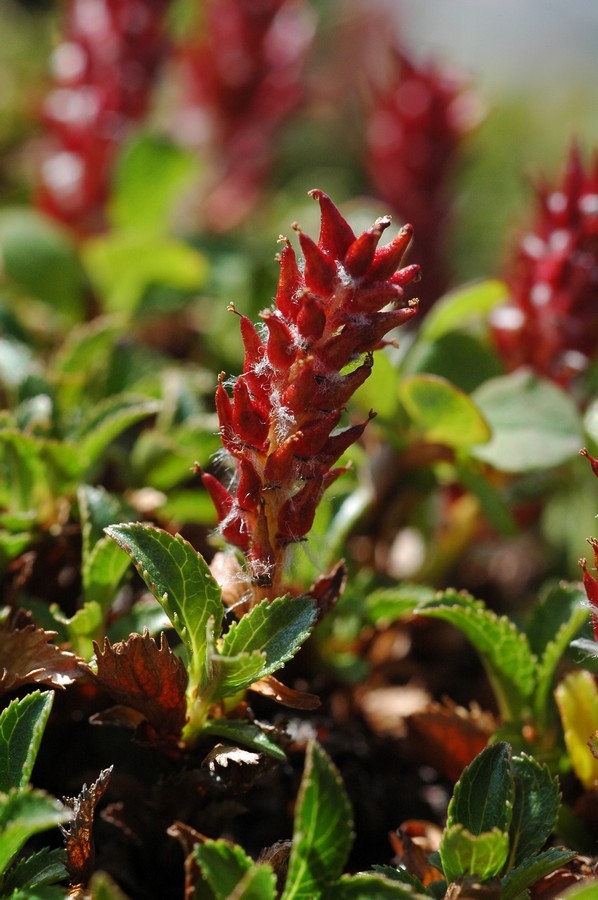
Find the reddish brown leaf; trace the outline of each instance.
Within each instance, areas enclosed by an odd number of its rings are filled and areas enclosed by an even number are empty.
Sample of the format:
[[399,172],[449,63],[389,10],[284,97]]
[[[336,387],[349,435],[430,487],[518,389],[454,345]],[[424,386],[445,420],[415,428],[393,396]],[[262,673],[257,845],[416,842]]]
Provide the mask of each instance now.
[[75,798],[63,797],[64,804],[73,811],[73,817],[69,828],[62,828],[67,856],[66,864],[69,875],[71,886],[76,887],[86,885],[93,873],[94,862],[93,822],[95,808],[103,795],[109,783],[112,771],[112,767],[103,770],[94,784],[89,788],[84,784],[81,793]]
[[424,710],[406,717],[406,723],[413,755],[423,763],[431,766],[441,775],[454,782],[458,780],[463,770],[486,745],[497,724],[491,715],[474,706],[469,710],[451,703],[447,699],[442,704],[434,703]]
[[143,635],[133,634],[125,641],[111,645],[106,637],[102,651],[96,644],[97,678],[103,688],[121,704],[140,712],[158,736],[168,741],[177,742],[186,719],[185,691],[187,683],[187,675],[182,663],[172,652],[163,633],[159,647],[146,629]]
[[396,832],[390,835],[390,840],[396,854],[395,861],[398,865],[403,865],[410,874],[418,878],[425,886],[442,879],[442,873],[428,862],[428,856],[433,852],[437,851],[442,833],[438,826],[430,822],[419,820],[409,820],[404,822]]
[[62,649],[51,641],[56,637],[57,632],[37,628],[33,623],[22,624],[27,620],[17,614],[6,619],[0,626],[0,694],[33,682],[63,688],[83,674],[83,660],[71,652]]
[[185,879],[184,900],[191,900],[195,895],[195,886],[200,876],[200,869],[194,858],[193,851],[194,846],[205,838],[199,832],[184,823],[176,821],[167,829],[167,833],[179,841],[183,848],[185,855]]
[[321,702],[318,696],[307,692],[295,690],[283,684],[271,675],[263,678],[249,686],[249,690],[270,698],[281,704],[294,709],[315,709],[319,707]]
[[341,560],[331,571],[326,574],[321,576],[313,583],[308,592],[308,596],[311,596],[315,600],[318,613],[318,619],[321,619],[335,606],[342,594],[346,585],[347,577],[347,569],[344,560]]

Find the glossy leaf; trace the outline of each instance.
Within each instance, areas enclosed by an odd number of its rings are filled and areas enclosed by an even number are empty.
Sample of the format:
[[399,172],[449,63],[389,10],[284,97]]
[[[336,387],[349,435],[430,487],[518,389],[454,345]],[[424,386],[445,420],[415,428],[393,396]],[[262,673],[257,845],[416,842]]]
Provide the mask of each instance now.
[[565,677],[556,688],[555,695],[561,716],[569,758],[575,773],[586,789],[593,789],[598,782],[598,760],[592,755],[587,742],[597,729],[598,721],[598,690],[593,677],[587,671],[574,671]]
[[210,696],[215,700],[234,695],[260,678],[266,664],[266,655],[260,651],[240,652],[234,656],[225,656],[219,653],[209,652],[209,688]]
[[362,873],[355,875],[343,875],[336,884],[326,890],[326,900],[385,900],[395,898],[399,900],[422,900],[430,895],[417,892],[406,885],[389,879],[379,874]]
[[107,527],[106,532],[130,556],[149,589],[164,609],[188,651],[189,691],[204,689],[208,679],[208,648],[220,631],[223,615],[221,591],[204,559],[179,534],[175,537],[160,529],[146,525],[132,523]]
[[[542,878],[571,861],[577,854],[573,851],[556,848],[551,848],[525,860],[519,865],[508,873],[502,881],[502,889],[501,900],[519,900],[526,895],[526,890]],[[568,897],[579,896],[574,892],[564,891],[558,895],[563,900]],[[589,894],[587,900],[594,900],[595,894]],[[586,900],[581,895],[578,900]]]
[[295,810],[293,841],[287,878],[282,900],[307,900],[326,891],[336,882],[342,871],[352,843],[352,817],[349,802],[339,775],[323,750],[316,743],[309,743],[303,776]]
[[234,621],[222,640],[220,654],[233,657],[240,653],[251,653],[258,651],[264,654],[264,665],[259,677],[265,677],[283,666],[285,662],[292,658],[311,632],[316,618],[315,603],[308,597],[293,597],[287,596],[269,602],[265,600],[246,614],[239,621]]
[[513,770],[510,745],[505,742],[499,742],[484,749],[463,772],[454,789],[447,813],[447,827],[461,825],[474,836],[496,829],[502,833],[508,832],[513,810],[514,792]]
[[556,823],[560,800],[558,780],[552,777],[547,767],[541,764],[530,756],[523,754],[512,758],[512,762],[515,781],[515,791],[512,818],[510,828],[511,844],[509,858],[509,867],[516,867],[542,848],[550,835]]
[[202,735],[213,735],[242,745],[258,752],[264,753],[275,758],[282,760],[286,759],[286,754],[257,724],[240,720],[221,718],[217,719],[208,719],[202,730]]
[[472,398],[492,428],[492,440],[488,444],[476,447],[471,454],[503,472],[523,472],[554,467],[574,457],[583,443],[581,422],[574,400],[553,384],[536,377],[526,370],[519,370],[511,374],[490,380],[473,393]]
[[536,660],[530,649],[526,636],[517,630],[514,624],[506,617],[499,617],[482,603],[465,594],[448,591],[436,599],[417,608],[418,614],[448,621],[460,630],[473,644],[481,658],[493,687],[503,717],[507,720],[517,720],[529,703],[535,687]]
[[[60,849],[51,850],[45,848],[22,858],[13,866],[2,881],[2,887],[3,895],[12,899],[13,892],[21,890],[30,892],[24,896],[31,897],[33,888],[50,885],[66,878],[65,857],[64,850]],[[63,889],[59,897],[65,896]]]
[[0,792],[6,793],[13,788],[22,788],[29,782],[44,730],[53,704],[54,694],[50,691],[42,693],[36,690],[19,700],[13,700],[0,714]]
[[474,319],[485,320],[488,313],[497,306],[505,302],[508,298],[508,289],[505,283],[498,280],[490,279],[469,284],[459,288],[439,299],[434,305],[424,321],[420,333],[420,340],[424,339],[428,341],[436,340],[448,332],[468,324]]
[[404,379],[399,385],[399,395],[409,415],[417,429],[424,435],[427,441],[442,443],[452,447],[466,447],[487,442],[491,436],[491,431],[481,412],[466,394],[444,379],[433,375],[415,375]]
[[227,900],[245,874],[251,869],[254,864],[252,859],[237,845],[233,845],[224,840],[206,840],[195,845],[193,851],[193,858],[200,868],[204,878],[208,883],[214,893],[215,900]]

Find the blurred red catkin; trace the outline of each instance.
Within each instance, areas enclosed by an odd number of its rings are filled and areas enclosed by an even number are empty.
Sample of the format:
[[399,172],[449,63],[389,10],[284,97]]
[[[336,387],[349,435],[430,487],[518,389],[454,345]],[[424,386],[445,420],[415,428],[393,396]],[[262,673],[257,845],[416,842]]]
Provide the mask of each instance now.
[[451,181],[464,137],[479,120],[479,107],[472,93],[455,73],[434,63],[416,64],[402,51],[394,48],[390,53],[392,73],[384,85],[374,86],[372,102],[366,126],[365,164],[371,187],[375,194],[405,221],[413,223],[415,236],[414,249],[425,273],[420,292],[420,311],[424,312],[448,287],[450,276],[447,260],[447,241],[453,195]]
[[98,232],[104,227],[104,207],[110,190],[110,178],[116,152],[133,125],[145,116],[156,76],[168,48],[165,32],[165,15],[172,0],[71,0],[67,5],[63,39],[53,54],[55,86],[44,103],[43,116],[49,132],[49,148],[41,169],[37,201],[42,210],[82,235]]
[[554,188],[544,181],[537,188],[537,214],[531,229],[520,238],[505,277],[512,295],[509,304],[494,311],[491,322],[497,348],[510,371],[524,365],[565,387],[587,367],[598,351],[598,156],[588,170],[584,169],[579,149],[575,144],[571,148],[561,185]]
[[221,376],[215,398],[222,442],[233,466],[233,479],[227,486],[207,472],[201,475],[216,507],[222,536],[245,553],[255,600],[279,595],[283,581],[283,560],[288,546],[303,539],[311,527],[322,493],[345,469],[334,465],[347,448],[361,436],[367,421],[339,431],[337,427],[349,398],[371,373],[373,351],[385,344],[384,335],[414,316],[417,302],[405,300],[404,287],[418,279],[419,266],[398,267],[411,239],[411,226],[405,226],[392,241],[379,249],[378,244],[391,219],[379,218],[370,229],[357,237],[328,196],[317,189],[310,194],[320,203],[321,227],[318,243],[297,229],[304,260],[299,264],[289,240],[282,239],[279,283],[274,307],[261,313],[265,327],[259,332],[246,316],[239,317],[245,352],[243,372],[228,390]]
[[208,0],[203,11],[203,27],[195,38],[181,46],[179,56],[183,100],[175,122],[177,137],[205,153],[209,163],[208,184],[202,210],[205,223],[215,231],[224,231],[238,224],[258,199],[264,180],[271,168],[274,150],[281,127],[304,98],[303,71],[314,33],[314,18],[305,0]]

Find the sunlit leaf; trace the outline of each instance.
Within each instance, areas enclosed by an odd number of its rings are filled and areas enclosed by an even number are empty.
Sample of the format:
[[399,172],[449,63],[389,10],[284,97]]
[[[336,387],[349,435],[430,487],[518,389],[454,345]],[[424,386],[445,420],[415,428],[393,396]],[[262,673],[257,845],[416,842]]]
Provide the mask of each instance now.
[[470,323],[474,319],[485,320],[489,312],[497,306],[507,301],[509,294],[506,284],[498,280],[485,280],[460,287],[438,300],[424,320],[420,333],[419,340],[424,339],[430,341],[437,339],[446,333]]
[[284,751],[256,724],[240,720],[222,718],[218,719],[208,719],[202,730],[203,735],[213,735],[242,745],[258,752],[264,753],[275,758],[282,760],[286,758]]
[[491,431],[483,415],[472,400],[462,391],[443,378],[432,375],[414,375],[401,380],[399,387],[399,395],[413,423],[429,442],[440,442],[452,447],[469,447],[473,445],[486,443],[491,438]]
[[27,787],[19,790],[14,789],[5,794],[0,794],[0,875],[3,873],[15,855],[31,836],[68,821],[71,817],[70,811],[57,800],[41,791]]
[[562,721],[569,758],[575,773],[586,789],[593,789],[598,782],[598,760],[592,754],[587,743],[597,729],[598,719],[598,690],[593,677],[587,671],[574,671],[567,675],[557,686],[555,694]]
[[[508,873],[502,881],[502,887],[501,900],[519,900],[526,895],[526,890],[542,878],[571,861],[577,854],[573,851],[556,848],[551,848],[543,852],[528,858]],[[578,900],[594,900],[596,893],[589,893],[586,898],[583,894],[578,894],[574,891],[559,892],[559,900],[563,900],[574,897]]]
[[461,825],[474,836],[497,829],[501,833],[507,833],[512,817],[514,794],[513,770],[510,745],[505,742],[500,742],[484,749],[463,772],[454,789],[447,813],[447,826]]
[[6,793],[12,788],[21,788],[28,784],[41,740],[53,704],[54,694],[50,691],[43,693],[35,691],[19,700],[13,700],[0,714],[0,792]]
[[509,845],[509,835],[498,828],[476,834],[473,834],[460,824],[455,824],[445,829],[440,847],[440,853],[446,880],[450,883],[461,877],[474,875],[483,881],[498,875],[504,865],[507,858]]

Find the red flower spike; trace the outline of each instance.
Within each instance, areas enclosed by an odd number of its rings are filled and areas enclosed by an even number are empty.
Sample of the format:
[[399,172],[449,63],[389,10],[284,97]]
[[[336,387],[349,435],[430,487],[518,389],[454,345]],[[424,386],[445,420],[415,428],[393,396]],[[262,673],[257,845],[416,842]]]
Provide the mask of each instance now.
[[595,538],[588,538],[587,541],[592,548],[594,557],[594,564],[598,569],[598,540]]
[[298,330],[302,337],[309,343],[318,340],[322,335],[327,321],[324,307],[321,301],[306,290],[299,299],[299,310],[296,320]]
[[510,303],[494,310],[490,319],[497,348],[509,371],[525,365],[565,388],[586,369],[598,355],[598,305],[596,301],[598,277],[598,156],[585,171],[578,148],[574,143],[570,150],[565,172],[560,184],[553,186],[544,183],[536,188],[537,213],[532,228],[519,238],[505,278],[510,290]]
[[593,473],[598,477],[598,460],[589,454],[589,453],[585,447],[579,451],[579,454],[587,458],[590,464]]
[[[367,422],[333,433],[352,394],[370,374],[374,350],[383,345],[386,334],[415,314],[415,301],[406,302],[402,287],[394,282],[393,264],[397,264],[411,234],[408,229],[401,232],[391,251],[375,249],[387,219],[378,220],[372,228],[357,238],[331,201],[322,192],[313,192],[321,207],[322,221],[319,246],[300,232],[299,239],[305,255],[305,266],[300,268],[288,242],[283,248],[278,292],[275,307],[261,314],[269,333],[265,347],[254,327],[242,316],[241,327],[245,349],[244,372],[236,380],[231,401],[221,381],[217,391],[217,405],[223,438],[233,458],[235,491],[217,490],[206,475],[205,483],[217,502],[221,534],[245,552],[249,579],[247,608],[265,598],[277,597],[286,590],[283,564],[288,545],[303,539],[311,527],[322,494],[347,468],[332,465],[352,443],[360,438]],[[417,270],[414,266],[400,277],[408,284]],[[354,361],[356,366],[344,374],[346,362]],[[395,309],[381,311],[391,302]]]
[[204,486],[208,491],[215,507],[219,523],[227,518],[233,509],[234,503],[234,498],[226,488],[221,483],[221,482],[209,473],[200,471],[201,478]]
[[239,377],[235,383],[233,391],[233,421],[235,431],[241,441],[253,447],[264,449],[267,442],[269,427],[267,416],[250,395],[244,377]]
[[373,263],[375,252],[383,232],[386,228],[390,226],[391,222],[390,217],[385,217],[377,220],[373,227],[362,234],[352,243],[348,250],[344,260],[344,268],[355,278],[363,276]]
[[390,280],[390,282],[400,287],[406,286],[408,284],[420,281],[421,275],[421,269],[419,265],[415,264],[408,266],[396,273]]
[[309,196],[319,201],[321,216],[321,226],[318,246],[323,250],[329,253],[335,258],[340,260],[344,259],[348,249],[355,240],[355,235],[350,226],[342,216],[337,208],[326,194],[318,189],[309,191]]
[[280,267],[280,272],[277,292],[275,302],[276,307],[288,321],[295,322],[299,307],[297,296],[302,286],[301,274],[298,267],[294,250],[287,238],[280,238],[284,243],[283,251],[277,256]]
[[377,251],[369,272],[370,276],[375,279],[384,280],[391,278],[400,264],[411,242],[413,234],[413,226],[409,224],[405,224],[400,230],[397,236],[389,243]]
[[319,248],[317,244],[297,228],[301,248],[305,259],[305,267],[304,274],[305,282],[309,290],[324,296],[328,296],[337,277],[337,267],[331,256]]
[[297,356],[297,348],[290,328],[276,312],[266,311],[260,314],[267,326],[269,334],[266,350],[269,361],[276,369],[287,370]]
[[587,563],[585,559],[580,559],[578,564],[582,568],[584,588],[590,605],[592,623],[594,635],[594,639],[598,644],[598,581],[587,571]]

